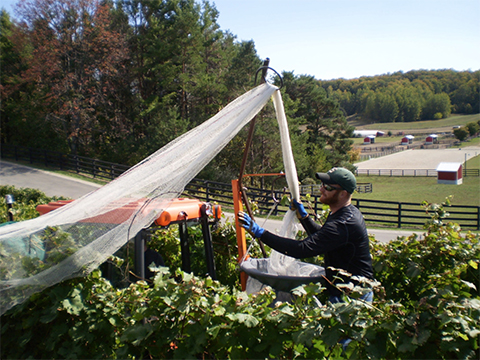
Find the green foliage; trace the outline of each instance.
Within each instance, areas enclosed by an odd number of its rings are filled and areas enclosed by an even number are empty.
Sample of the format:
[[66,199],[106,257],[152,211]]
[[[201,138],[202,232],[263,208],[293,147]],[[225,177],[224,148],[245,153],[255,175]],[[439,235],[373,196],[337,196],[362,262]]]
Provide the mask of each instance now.
[[[223,284],[233,286],[239,286],[239,278],[237,272],[237,264],[238,252],[235,227],[234,223],[228,220],[224,220],[223,226],[216,226],[211,232],[214,251],[214,258],[217,278]],[[155,250],[163,256],[166,266],[172,269],[176,269],[181,267],[182,263],[180,247],[180,240],[177,227],[173,226],[166,229],[160,229],[155,231],[150,237],[148,243],[148,247]],[[188,226],[188,237],[192,272],[198,276],[205,276],[207,269],[203,236],[201,225]]]
[[477,122],[470,122],[465,126],[468,131],[469,135],[472,136],[473,136],[480,131],[480,124]]
[[[448,199],[444,204],[424,204],[425,211],[432,215],[423,238],[412,236],[383,244],[372,241],[372,254],[378,283],[360,279],[360,284],[350,289],[345,303],[331,304],[322,284],[311,284],[294,289],[292,302],[275,303],[275,294],[269,289],[250,297],[238,290],[238,283],[230,280],[237,276],[234,226],[229,224],[214,231],[214,249],[223,248],[216,256],[217,270],[224,269],[221,281],[163,268],[154,269],[157,273],[151,286],[142,280],[117,289],[96,270],[85,277],[65,281],[32,296],[29,300],[11,309],[1,317],[0,358],[110,358],[114,359],[147,358],[163,359],[208,358],[259,358],[298,359],[317,358],[474,359],[479,357],[480,313],[480,295],[476,286],[479,282],[480,236],[469,233],[462,235],[457,225],[443,221],[447,216]],[[154,233],[149,245],[165,252],[165,261],[172,266],[179,263],[175,232],[171,228]],[[68,235],[51,229],[46,232],[46,239],[68,245]],[[355,299],[373,287],[376,291],[373,305]],[[348,338],[353,340],[343,352],[339,341]],[[199,249],[194,258],[203,256]]]
[[463,141],[467,139],[469,133],[467,129],[464,127],[460,127],[462,128],[456,129],[453,132],[455,136],[458,140]]
[[458,72],[451,70],[435,70],[431,71],[415,70],[406,73],[400,72],[392,74],[376,76],[350,80],[339,79],[320,82],[322,86],[327,91],[329,97],[337,100],[348,115],[357,114],[367,118],[373,122],[411,122],[423,120],[440,119],[448,117],[452,111],[456,113],[473,114],[479,112],[479,92],[478,87],[480,72]]
[[[18,188],[8,185],[0,185],[0,224],[9,221],[8,212],[12,213],[14,221],[20,221],[30,219],[38,216],[39,214],[36,210],[36,206],[40,204],[45,204],[49,202],[64,199],[63,197],[54,197],[52,198],[48,197],[42,192],[36,189],[26,188]],[[15,201],[11,209],[8,209],[5,198],[7,194],[13,195]]]

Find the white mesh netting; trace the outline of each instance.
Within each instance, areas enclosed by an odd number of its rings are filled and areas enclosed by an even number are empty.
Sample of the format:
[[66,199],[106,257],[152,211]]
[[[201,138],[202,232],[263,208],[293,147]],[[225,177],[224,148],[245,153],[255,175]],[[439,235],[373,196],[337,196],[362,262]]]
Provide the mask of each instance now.
[[[241,264],[241,269],[246,272],[249,276],[246,289],[247,293],[255,293],[260,291],[266,284],[277,290],[287,292],[300,285],[310,282],[318,282],[322,280],[325,273],[324,268],[316,265],[302,262],[273,250],[272,249],[269,259],[255,259],[249,258]],[[273,94],[273,99],[280,133],[285,174],[287,182],[292,198],[300,202],[300,193],[297,173],[292,151],[287,121],[280,92],[278,91]],[[281,228],[278,235],[289,238],[295,238],[299,224],[295,211],[288,210],[284,217]]]
[[[0,227],[0,314],[26,299],[32,294],[66,279],[87,274],[102,263],[144,228],[149,227],[169,205],[169,199],[177,198],[194,176],[210,162],[215,156],[263,107],[277,88],[267,83],[255,88],[235,100],[213,117],[165,146],[110,183],[56,210],[37,218]],[[55,256],[46,256],[51,246],[56,246]],[[55,234],[55,243],[51,240]]]

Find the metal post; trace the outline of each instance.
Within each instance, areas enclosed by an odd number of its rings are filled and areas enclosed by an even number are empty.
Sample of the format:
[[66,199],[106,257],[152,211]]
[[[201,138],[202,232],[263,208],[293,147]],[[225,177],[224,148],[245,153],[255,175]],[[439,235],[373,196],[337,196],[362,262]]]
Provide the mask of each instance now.
[[[236,230],[237,244],[239,256],[238,260],[239,264],[243,259],[247,251],[246,238],[245,229],[236,220],[235,224]],[[241,199],[241,193],[239,189],[240,184],[240,180],[232,180],[232,193],[233,197],[234,213],[238,215],[238,212],[243,211],[243,205]],[[240,273],[240,279],[243,292],[246,288],[247,276],[242,270]]]
[[9,194],[8,193],[5,197],[5,200],[7,205],[7,209],[8,217],[9,221],[14,221],[12,210],[14,201],[15,201],[13,195]]
[[208,273],[213,280],[217,280],[214,260],[213,249],[211,234],[208,222],[207,205],[203,204],[201,208],[201,212],[202,216],[201,220],[202,226],[202,230],[204,241],[205,252],[207,264]]
[[181,222],[179,225],[179,232],[181,252],[182,266],[182,270],[185,272],[190,273],[191,271],[191,267],[190,254],[188,240],[188,232],[187,219],[185,215],[185,221]]
[[402,203],[398,203],[398,225],[397,223],[398,228],[401,228],[402,216]]
[[145,230],[140,230],[135,237],[135,269],[136,275],[142,279],[146,278],[145,277],[145,249],[144,236]]
[[[253,212],[248,201],[247,195],[245,190],[244,190],[242,182],[245,171],[248,154],[248,150],[250,149],[253,138],[254,131],[256,119],[256,115],[251,121],[247,140],[241,165],[238,181],[238,189],[240,192],[243,199],[243,203],[250,217],[254,220]],[[268,57],[263,63],[263,67],[261,83],[264,83],[270,59],[269,61]],[[261,249],[263,256],[266,257],[266,252],[264,248],[263,244],[258,238],[257,240]]]
[[477,230],[480,230],[480,207],[477,207]]

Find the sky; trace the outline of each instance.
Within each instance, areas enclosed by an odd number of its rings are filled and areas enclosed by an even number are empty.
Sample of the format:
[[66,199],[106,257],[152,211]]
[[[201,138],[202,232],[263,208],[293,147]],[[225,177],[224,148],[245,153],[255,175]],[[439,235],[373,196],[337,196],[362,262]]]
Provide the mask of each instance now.
[[[459,71],[480,69],[480,0],[209,0],[219,11],[218,23],[221,29],[236,35],[238,41],[253,40],[260,59],[270,58],[270,66],[278,72],[290,71],[297,75],[310,75],[320,80],[341,78],[348,79],[392,73],[399,71],[453,69]],[[0,0],[1,6],[11,13],[16,0]]]

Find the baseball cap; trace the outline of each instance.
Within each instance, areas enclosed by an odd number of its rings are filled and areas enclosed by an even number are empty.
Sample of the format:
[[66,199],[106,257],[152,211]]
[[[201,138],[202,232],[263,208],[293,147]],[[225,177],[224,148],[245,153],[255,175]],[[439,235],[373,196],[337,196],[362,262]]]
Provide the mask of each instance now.
[[351,194],[356,190],[356,179],[352,172],[345,168],[338,168],[334,167],[326,173],[316,173],[316,177],[326,184],[337,184],[341,186],[346,191]]

